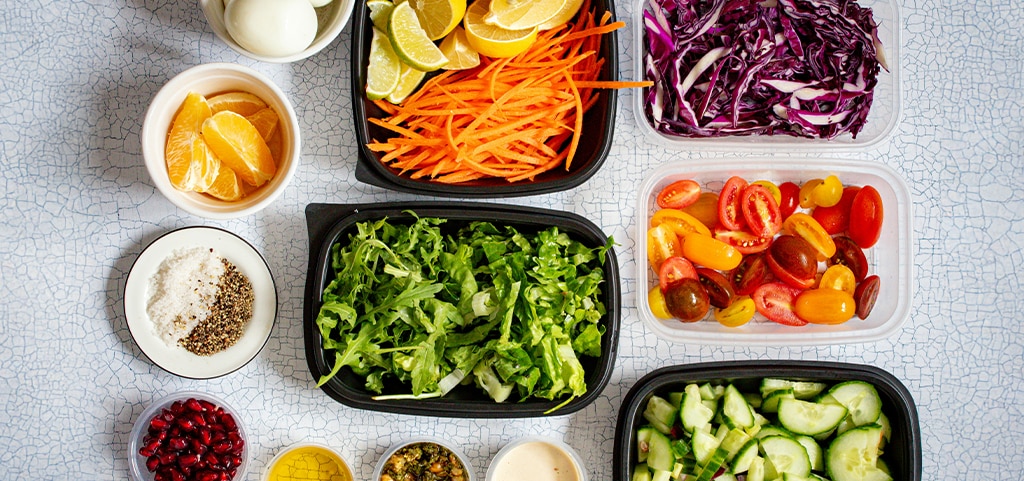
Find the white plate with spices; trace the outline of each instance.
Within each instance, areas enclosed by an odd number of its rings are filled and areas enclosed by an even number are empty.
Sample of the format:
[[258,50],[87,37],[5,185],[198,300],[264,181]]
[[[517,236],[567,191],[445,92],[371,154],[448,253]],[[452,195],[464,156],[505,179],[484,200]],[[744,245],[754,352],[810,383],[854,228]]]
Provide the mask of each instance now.
[[[132,266],[127,279],[124,297],[124,310],[131,335],[141,350],[154,364],[175,375],[195,379],[210,379],[231,373],[245,365],[260,352],[270,336],[277,315],[277,291],[267,262],[253,246],[233,233],[218,228],[194,226],[175,230],[161,236],[144,249]],[[188,349],[173,336],[167,341],[158,330],[157,321],[165,322],[169,313],[153,310],[154,294],[162,294],[166,297],[188,299],[184,304],[202,304],[199,317],[209,320],[187,334]],[[205,299],[192,297],[198,289],[185,288],[178,292],[158,292],[158,285],[182,283],[161,281],[187,279],[199,283],[199,276],[212,274],[214,288]],[[225,348],[216,344],[215,336],[199,335],[200,331],[219,331],[210,327],[214,319],[220,319],[230,327],[220,331],[237,340]],[[223,258],[238,271],[201,269],[200,252],[208,253],[213,260]],[[248,287],[238,288],[240,278],[237,274],[244,276],[251,287],[251,317],[249,317]],[[236,302],[224,301],[228,294],[244,300]],[[175,270],[194,269],[185,276]],[[234,317],[250,319],[242,325]],[[207,350],[217,350],[211,354],[195,354]],[[227,309],[221,306],[241,306]]]

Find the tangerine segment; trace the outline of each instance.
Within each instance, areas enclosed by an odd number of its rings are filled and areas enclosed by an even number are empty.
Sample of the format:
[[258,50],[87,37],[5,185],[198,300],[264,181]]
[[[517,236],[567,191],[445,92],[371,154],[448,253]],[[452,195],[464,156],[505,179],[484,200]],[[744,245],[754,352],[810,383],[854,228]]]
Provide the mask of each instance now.
[[219,94],[213,96],[208,99],[213,115],[222,111],[229,110],[243,116],[249,116],[267,107],[267,104],[259,97],[249,92],[237,91]]
[[241,184],[235,172],[229,168],[225,167],[219,169],[216,176],[210,186],[203,192],[218,199],[226,201],[235,201],[241,199],[245,194]]
[[202,137],[198,137],[193,140],[192,149],[191,171],[194,175],[195,182],[191,190],[198,192],[203,192],[210,188],[221,170],[231,170],[222,166],[222,163],[210,149]]
[[194,190],[199,183],[202,169],[198,162],[194,162],[194,144],[196,140],[202,141],[201,134],[202,127],[207,119],[211,118],[212,113],[209,105],[203,96],[194,92],[190,92],[183,103],[181,109],[172,122],[165,147],[165,159],[167,166],[169,180],[176,189],[188,191]]
[[276,168],[273,156],[266,143],[251,122],[239,114],[229,111],[224,111],[216,113],[202,124],[202,134],[213,152],[226,166],[233,170],[246,183],[259,187],[274,176]]
[[[268,107],[260,110],[250,115],[246,115],[246,119],[250,121],[260,134],[260,136],[267,142],[276,131],[279,121],[279,117],[273,109]],[[278,156],[274,156],[275,162]]]

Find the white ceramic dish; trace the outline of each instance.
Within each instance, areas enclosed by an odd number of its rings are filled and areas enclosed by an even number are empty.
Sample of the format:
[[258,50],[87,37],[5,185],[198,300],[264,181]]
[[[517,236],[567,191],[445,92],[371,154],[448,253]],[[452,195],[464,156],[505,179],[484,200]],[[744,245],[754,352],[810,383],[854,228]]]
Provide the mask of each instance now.
[[278,57],[259,55],[247,50],[233,40],[227,29],[224,20],[225,0],[200,0],[200,4],[208,22],[217,37],[235,51],[252,59],[272,63],[289,63],[305,59],[319,52],[335,40],[348,23],[352,14],[355,0],[334,0],[325,6],[316,8],[318,28],[317,33],[312,42],[307,48],[295,54]]
[[387,460],[400,449],[406,446],[418,443],[433,443],[441,446],[451,451],[462,463],[466,474],[465,481],[476,481],[477,477],[467,457],[455,446],[449,441],[434,437],[428,436],[421,436],[406,440],[391,446],[380,458],[377,463],[370,481],[380,481]]
[[[226,375],[244,366],[260,352],[269,338],[277,315],[277,291],[268,265],[254,247],[236,235],[218,228],[204,227],[186,227],[167,233],[154,241],[142,251],[130,270],[125,287],[124,308],[130,332],[137,345],[154,364],[171,373],[185,378],[208,379]],[[253,315],[240,339],[231,347],[210,356],[198,356],[179,346],[170,346],[159,337],[146,311],[149,280],[157,271],[162,261],[177,249],[192,246],[209,247],[236,266],[251,282],[254,293]]]
[[[637,275],[636,304],[645,325],[659,336],[669,341],[709,345],[765,345],[769,346],[838,344],[873,341],[893,335],[909,316],[914,294],[911,203],[908,186],[894,170],[880,163],[833,158],[740,158],[667,163],[654,170],[641,185],[637,208],[635,247]],[[866,320],[854,318],[841,325],[809,325],[798,327],[784,326],[770,321],[758,314],[746,325],[734,329],[721,325],[709,315],[702,321],[691,323],[656,318],[648,305],[647,296],[650,288],[657,288],[658,282],[647,260],[646,234],[651,216],[657,209],[656,197],[661,188],[679,179],[695,179],[704,189],[718,193],[729,176],[737,175],[749,181],[768,180],[777,183],[792,181],[799,184],[814,178],[823,178],[830,174],[836,174],[844,185],[870,185],[877,189],[883,201],[884,217],[881,235],[877,244],[864,252],[870,265],[869,272],[880,277],[881,287],[875,306]]]
[[140,448],[143,447],[143,439],[148,432],[148,428],[151,421],[162,409],[170,407],[175,401],[193,398],[208,401],[222,408],[227,412],[231,414],[239,430],[239,434],[246,444],[243,449],[242,463],[238,468],[234,480],[245,480],[251,451],[243,420],[238,411],[227,404],[223,399],[207,393],[192,391],[183,391],[170,394],[155,401],[144,410],[136,420],[129,437],[128,456],[131,479],[135,481],[151,481],[155,480],[155,474],[145,467],[146,458],[139,453]]
[[[792,137],[787,135],[741,136],[710,138],[694,138],[668,135],[657,131],[651,124],[644,111],[646,100],[643,89],[633,92],[633,108],[636,121],[645,138],[659,146],[675,149],[737,152],[742,151],[810,152],[819,151],[846,151],[863,150],[876,146],[890,137],[901,120],[903,107],[901,88],[901,18],[897,0],[857,0],[858,5],[872,9],[874,19],[878,26],[878,38],[882,45],[889,71],[881,70],[874,92],[874,99],[865,125],[855,140],[849,133],[830,140]],[[643,12],[651,0],[634,0],[633,34],[633,80],[645,80],[644,65],[645,38]]]
[[[519,439],[506,445],[498,451],[490,463],[485,477],[485,481],[509,481],[508,477],[503,477],[501,473],[507,473],[518,470],[519,479],[532,479],[536,481],[587,481],[587,473],[581,458],[571,446],[561,440],[542,436],[532,436]],[[530,464],[529,468],[520,465],[521,461]],[[533,445],[541,447],[538,449],[529,449]],[[557,469],[558,465],[566,469]],[[564,466],[567,462],[571,467]]]
[[[238,64],[224,63],[211,63],[189,68],[173,78],[155,95],[148,108],[144,119],[141,136],[142,153],[148,172],[158,190],[175,205],[190,213],[210,219],[231,219],[253,214],[266,207],[280,196],[293,177],[298,166],[301,149],[301,139],[297,115],[283,91],[268,78],[256,71]],[[277,161],[277,172],[273,178],[254,192],[237,201],[229,202],[219,200],[204,194],[180,191],[173,187],[168,177],[165,155],[166,141],[171,124],[187,95],[193,91],[208,97],[214,94],[235,91],[246,91],[259,97],[277,112],[279,119],[278,130],[282,140],[281,155]]]

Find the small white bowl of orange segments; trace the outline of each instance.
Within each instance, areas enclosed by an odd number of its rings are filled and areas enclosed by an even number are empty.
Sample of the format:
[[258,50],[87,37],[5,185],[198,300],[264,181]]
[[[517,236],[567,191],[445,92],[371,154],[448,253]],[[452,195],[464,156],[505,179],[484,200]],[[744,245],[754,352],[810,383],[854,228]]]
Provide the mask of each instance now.
[[141,136],[141,146],[146,167],[157,189],[176,206],[195,215],[212,219],[229,219],[250,215],[266,207],[281,194],[293,176],[298,164],[301,144],[298,120],[293,107],[281,89],[265,76],[247,67],[230,63],[211,63],[190,68],[171,79],[154,97],[145,115]]

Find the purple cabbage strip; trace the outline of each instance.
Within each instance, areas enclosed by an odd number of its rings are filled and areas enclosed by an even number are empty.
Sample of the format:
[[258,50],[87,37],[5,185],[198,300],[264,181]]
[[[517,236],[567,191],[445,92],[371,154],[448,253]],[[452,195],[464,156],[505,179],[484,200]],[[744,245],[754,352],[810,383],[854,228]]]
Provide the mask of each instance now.
[[646,78],[655,82],[646,92],[645,112],[656,130],[676,137],[715,137],[737,135],[779,135],[831,139],[848,132],[855,138],[865,125],[880,70],[886,66],[871,11],[849,0],[650,0],[644,12],[645,40],[644,64]]

